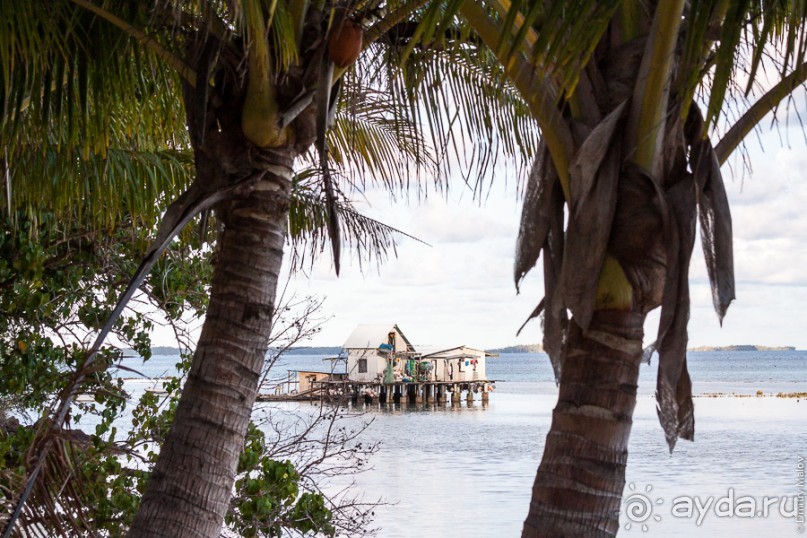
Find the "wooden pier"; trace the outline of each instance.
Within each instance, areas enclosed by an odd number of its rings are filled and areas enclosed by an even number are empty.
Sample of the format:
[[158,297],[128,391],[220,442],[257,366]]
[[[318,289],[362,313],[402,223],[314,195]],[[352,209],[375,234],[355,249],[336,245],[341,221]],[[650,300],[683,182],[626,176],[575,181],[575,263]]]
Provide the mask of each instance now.
[[467,402],[473,402],[477,393],[483,405],[488,403],[490,394],[495,388],[495,380],[481,380],[470,382],[439,381],[417,382],[399,382],[388,384],[377,382],[361,382],[342,380],[317,381],[314,385],[319,391],[320,397],[325,400],[334,400],[349,399],[354,405],[362,402],[366,404],[399,404],[403,403],[420,404],[444,404],[450,401],[453,404],[459,404],[463,399]]
[[[459,405],[463,399],[470,405],[478,394],[483,405],[489,402],[490,393],[495,389],[495,381],[486,378],[486,358],[497,356],[465,345],[449,347],[414,347],[397,325],[359,325],[350,336],[337,357],[323,359],[332,362],[330,372],[291,370],[286,379],[262,387],[258,399],[264,401],[301,400],[346,401],[356,404],[442,404],[449,403]],[[344,364],[344,371],[336,372],[336,363]]]

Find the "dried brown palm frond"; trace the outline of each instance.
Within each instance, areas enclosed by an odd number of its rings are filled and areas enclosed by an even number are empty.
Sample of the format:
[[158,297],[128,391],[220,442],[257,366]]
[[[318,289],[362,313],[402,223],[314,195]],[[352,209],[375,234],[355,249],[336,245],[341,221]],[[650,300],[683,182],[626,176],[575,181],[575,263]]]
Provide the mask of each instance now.
[[[28,502],[21,504],[18,498],[10,497],[10,507],[16,503],[17,509],[3,522],[4,536],[31,536],[38,537],[95,535],[90,515],[93,508],[87,506],[87,495],[84,489],[84,468],[81,460],[89,454],[96,453],[97,449],[91,438],[82,432],[54,425],[45,419],[32,427],[33,437],[23,460],[24,465],[28,472],[24,475],[15,477],[16,485],[6,493],[30,490]],[[32,473],[37,473],[38,477],[32,480]],[[27,484],[24,489],[19,488],[23,484]]]

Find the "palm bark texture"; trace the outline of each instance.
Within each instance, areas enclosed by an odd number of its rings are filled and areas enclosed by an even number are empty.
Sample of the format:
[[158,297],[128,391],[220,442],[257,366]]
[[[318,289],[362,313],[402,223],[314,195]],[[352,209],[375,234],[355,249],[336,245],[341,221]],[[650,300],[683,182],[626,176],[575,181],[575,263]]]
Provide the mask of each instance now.
[[[662,307],[655,347],[659,350],[658,413],[669,446],[694,436],[694,416],[685,350],[689,305],[688,270],[698,220],[716,309],[721,320],[734,296],[730,214],[719,166],[766,113],[805,81],[806,7],[788,2],[731,2],[716,0],[538,2],[515,0],[343,4],[252,0],[134,3],[99,0],[51,0],[47,3],[2,2],[5,18],[25,28],[0,36],[3,100],[3,137],[6,177],[19,149],[46,139],[86,157],[109,142],[106,129],[92,130],[121,111],[88,102],[88,87],[137,100],[153,94],[162,99],[165,120],[153,114],[149,142],[172,139],[163,129],[177,113],[169,76],[143,84],[140,54],[114,55],[125,47],[118,38],[63,45],[111,27],[179,75],[196,178],[165,214],[157,244],[198,211],[214,204],[222,229],[208,315],[175,422],[131,533],[135,536],[217,536],[225,512],[267,342],[289,211],[293,164],[316,140],[322,149],[334,83],[344,72],[329,62],[329,34],[349,13],[351,25],[380,7],[386,17],[367,33],[376,39],[416,12],[421,25],[413,30],[401,56],[412,58],[418,41],[442,47],[448,37],[488,47],[538,123],[543,137],[527,184],[515,266],[516,285],[543,255],[545,295],[533,315],[543,314],[544,343],[562,387],[524,530],[524,536],[611,536],[616,533],[645,317],[651,309]],[[338,264],[339,232],[333,190],[326,165],[321,177],[327,208],[317,218],[327,229]],[[709,136],[726,105],[762,95],[714,145]],[[51,126],[49,115],[68,118],[65,128],[40,136],[23,121],[30,101],[37,125]],[[756,74],[770,63],[782,79],[768,91],[757,89]],[[88,49],[107,53],[109,70],[98,77],[86,60]],[[135,181],[128,195],[108,199],[155,199],[138,191],[149,182]],[[428,70],[420,76],[440,91],[438,76]],[[468,23],[457,33],[448,22],[460,17]],[[138,136],[141,128],[116,120]],[[62,102],[79,104],[58,113]],[[117,81],[114,72],[136,74]],[[90,199],[82,193],[64,200]],[[11,208],[11,181],[5,182]],[[739,73],[750,82],[740,88]]]
[[[335,6],[311,7],[298,14],[296,40],[290,47],[281,39],[273,45],[265,23],[271,14],[261,1],[223,7],[202,2],[203,19],[179,6],[157,6],[153,11],[132,9],[128,19],[156,28],[168,27],[175,43],[184,44],[185,50],[169,50],[161,42],[116,15],[117,6],[76,0],[73,14],[69,3],[55,4],[56,13],[67,12],[66,20],[91,18],[91,23],[107,28],[116,27],[146,46],[180,74],[189,140],[194,155],[196,177],[184,193],[165,211],[157,240],[120,304],[125,302],[171,238],[199,211],[214,205],[221,228],[209,306],[202,334],[172,427],[129,534],[133,536],[218,536],[229,505],[236,469],[256,394],[269,339],[276,291],[286,238],[294,162],[328,126],[317,117],[327,113],[316,96],[325,95],[326,108],[331,106],[332,80],[321,77],[327,65],[327,38]],[[28,483],[32,485],[52,443],[47,438],[31,447],[34,462]],[[57,433],[73,395],[67,391],[52,421]],[[92,355],[104,336],[104,330],[85,361],[84,370],[91,369]],[[5,526],[6,535],[13,532],[18,512]],[[24,87],[25,78],[3,78]],[[28,489],[17,500],[18,511],[24,504]],[[233,21],[230,27],[219,18],[226,13]],[[326,210],[335,221],[333,203]],[[85,80],[87,64],[78,78]],[[46,97],[43,110],[50,110]]]
[[[281,55],[277,48],[268,48],[262,21],[268,16],[258,4],[245,39],[251,40],[244,48],[234,47],[211,33],[191,42],[188,57],[196,59],[196,85],[185,82],[185,108],[198,179],[187,193],[189,200],[235,186],[231,198],[216,205],[217,217],[223,228],[219,241],[208,312],[184,390],[176,411],[176,416],[128,536],[217,536],[229,506],[238,461],[258,388],[258,382],[268,343],[288,220],[294,160],[307,150],[326,127],[319,117],[329,112],[332,78],[323,79],[326,67],[330,8],[326,11],[310,7],[300,21],[299,54],[284,65],[273,65],[266,55]],[[335,209],[330,199],[329,221],[336,221]],[[210,69],[212,55],[220,57],[215,69]],[[251,68],[245,74],[238,71],[243,61]],[[295,105],[295,100],[308,94],[308,101]],[[300,110],[280,117],[295,106]],[[338,235],[331,229],[331,235],[338,245]],[[334,248],[337,266],[339,249]],[[319,103],[324,94],[325,109]]]
[[[488,45],[497,49],[510,77],[530,104],[543,134],[525,190],[514,272],[516,287],[543,255],[544,296],[529,319],[542,315],[544,346],[559,382],[559,397],[534,485],[522,536],[614,536],[617,532],[640,362],[658,351],[657,412],[670,452],[678,439],[693,440],[695,431],[691,381],[686,362],[687,333],[690,305],[688,275],[698,222],[715,307],[720,323],[735,295],[731,217],[720,165],[739,141],[761,117],[761,109],[751,106],[724,138],[717,153],[709,135],[725,106],[735,106],[741,94],[756,97],[767,112],[803,78],[804,47],[797,44],[805,11],[791,6],[673,2],[585,2],[581,9],[555,10],[559,3],[502,5],[496,14],[465,6],[463,11]],[[743,59],[737,49],[757,39],[758,46],[783,47],[773,62],[783,81],[766,92],[738,87],[739,73],[753,79],[763,54],[753,50]],[[661,307],[656,342],[642,350],[644,320],[651,310]]]
[[[384,257],[397,230],[360,216],[330,178],[326,134],[335,120],[333,161],[356,176],[347,181],[360,186],[367,175],[392,191],[407,189],[411,171],[427,168],[437,179],[447,173],[456,129],[488,143],[469,160],[484,170],[499,143],[511,154],[533,144],[527,128],[510,136],[500,126],[532,124],[521,103],[501,81],[485,80],[477,62],[490,66],[491,54],[476,55],[461,42],[467,31],[435,24],[441,6],[427,16],[420,12],[426,0],[376,3],[239,0],[204,0],[142,3],[111,0],[47,0],[31,3],[0,1],[0,13],[13,31],[0,35],[0,83],[5,207],[7,211],[52,212],[62,218],[84,218],[88,211],[101,228],[123,211],[149,223],[159,220],[158,235],[77,372],[73,375],[29,448],[29,469],[4,530],[7,537],[45,513],[60,521],[70,519],[58,497],[59,485],[41,481],[81,380],[95,369],[94,355],[125,305],[173,237],[199,213],[213,209],[219,230],[207,317],[175,418],[131,530],[131,536],[218,536],[226,511],[269,337],[284,243],[289,240],[297,255],[304,240],[316,251],[329,241],[337,272],[343,230],[348,243],[368,256]],[[354,91],[350,118],[333,118],[341,81],[360,51],[369,52],[367,65],[345,85]],[[434,47],[418,44],[417,20],[424,20],[441,36]],[[458,104],[473,98],[495,103],[494,109]],[[440,82],[440,74],[424,58],[444,67],[450,96]],[[421,118],[420,99],[431,100],[429,118]],[[302,266],[306,255],[291,260]],[[175,199],[162,214],[164,201]],[[316,141],[317,156],[308,152]]]
[[[544,160],[531,177],[526,200],[535,199],[534,207],[524,206],[518,264],[533,266],[539,251],[528,251],[526,243],[538,244],[544,255],[544,343],[559,379],[560,393],[542,462],[537,475],[524,535],[546,536],[544,517],[564,522],[552,531],[564,536],[606,536],[616,533],[631,422],[641,358],[644,316],[659,305],[663,310],[656,345],[659,355],[657,389],[658,415],[671,450],[678,438],[694,439],[694,419],[690,380],[686,365],[687,322],[689,315],[688,271],[698,212],[701,217],[705,251],[714,264],[713,279],[717,303],[723,312],[734,296],[731,250],[731,221],[719,167],[713,167],[713,150],[703,134],[697,109],[691,109],[691,129],[685,133],[683,122],[673,122],[672,138],[679,141],[662,178],[654,177],[631,161],[620,135],[621,104],[588,134],[574,160],[569,174],[572,196],[567,227],[563,231],[563,200],[557,174]],[[629,291],[608,284],[609,271],[622,272],[630,287]],[[613,101],[624,103],[627,96],[612,96]],[[697,160],[688,164],[688,154]]]

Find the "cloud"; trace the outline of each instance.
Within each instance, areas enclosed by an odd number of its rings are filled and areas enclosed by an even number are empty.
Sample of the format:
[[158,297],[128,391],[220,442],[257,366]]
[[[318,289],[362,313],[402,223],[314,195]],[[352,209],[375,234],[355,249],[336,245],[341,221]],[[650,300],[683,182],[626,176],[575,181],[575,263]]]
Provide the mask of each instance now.
[[[328,256],[323,256],[308,275],[299,274],[292,285],[302,292],[326,297],[324,310],[333,316],[311,345],[341,344],[359,322],[397,322],[416,343],[459,344],[486,347],[541,342],[540,324],[534,320],[517,339],[515,332],[544,294],[540,265],[524,279],[521,295],[516,295],[512,280],[513,256],[521,208],[513,188],[494,188],[487,202],[481,207],[463,193],[451,193],[447,199],[433,195],[423,205],[391,203],[386,193],[370,192],[362,208],[376,218],[433,244],[432,248],[406,238],[400,240],[398,254],[378,270],[366,267],[363,275],[348,254],[340,278],[334,276]],[[807,154],[802,147],[780,148],[776,134],[763,136],[766,153],[752,147],[753,175],[732,180],[727,169],[723,169],[734,221],[737,300],[730,308],[722,330],[714,311],[699,240],[696,244],[690,272],[692,311],[689,327],[692,345],[713,345],[739,343],[794,345],[807,348],[807,226]],[[658,324],[648,321],[646,340],[654,339]]]
[[480,207],[476,205],[461,206],[453,204],[440,204],[430,201],[427,207],[413,209],[411,215],[414,235],[432,244],[471,243],[507,238],[512,239],[513,229],[512,222],[504,221],[488,207]]
[[807,204],[807,156],[803,150],[783,148],[773,152],[772,158],[761,159],[759,154],[753,156],[758,159],[753,176],[740,183],[726,183],[732,212],[734,239],[735,267],[738,280],[777,284],[807,284],[807,273],[802,268],[807,266],[807,220],[804,215]]

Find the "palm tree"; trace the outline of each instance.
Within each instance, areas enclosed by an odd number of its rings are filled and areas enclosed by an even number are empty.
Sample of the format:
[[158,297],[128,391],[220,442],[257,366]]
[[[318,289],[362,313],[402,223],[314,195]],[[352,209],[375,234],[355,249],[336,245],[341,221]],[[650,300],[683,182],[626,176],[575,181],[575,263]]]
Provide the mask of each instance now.
[[[0,1],[0,12],[10,30],[0,37],[0,87],[3,99],[1,139],[4,158],[6,209],[24,211],[34,220],[39,211],[54,211],[64,218],[92,218],[100,228],[124,211],[147,223],[154,222],[170,199],[157,238],[141,268],[143,274],[159,256],[160,248],[199,211],[214,207],[219,228],[207,316],[175,418],[130,531],[131,536],[217,536],[231,496],[236,467],[253,404],[270,332],[277,281],[288,231],[308,237],[320,248],[328,236],[338,273],[341,229],[376,233],[383,248],[391,230],[369,224],[349,208],[328,168],[326,135],[339,86],[362,47],[383,63],[386,54],[397,55],[414,69],[389,69],[390,80],[412,74],[416,79],[396,84],[408,109],[365,123],[365,130],[333,131],[334,155],[350,170],[379,170],[377,163],[397,154],[416,165],[447,152],[453,138],[442,131],[455,126],[431,106],[428,140],[409,134],[410,125],[424,113],[415,103],[423,95],[463,95],[443,90],[427,69],[415,69],[415,58],[445,51],[445,37],[440,48],[417,47],[418,36],[407,23],[425,2],[387,3],[380,12],[376,3],[240,0],[141,3],[104,0],[52,0],[28,3]],[[468,106],[466,117],[474,119],[463,133],[492,133],[494,126],[520,124],[518,116],[491,116],[484,108]],[[16,506],[21,507],[47,457],[49,437],[33,447],[31,473]],[[79,370],[53,415],[51,430],[58,431],[83,372]],[[486,84],[466,95],[503,97],[502,85]],[[503,138],[510,151],[524,151],[532,140]],[[295,161],[315,165],[318,173],[294,173]],[[465,34],[432,23],[456,43]],[[385,143],[371,143],[373,131],[395,135]],[[435,158],[433,172],[446,171],[446,159]],[[82,367],[87,371],[99,338]],[[191,148],[192,166],[180,157]],[[359,25],[369,25],[362,45]],[[463,80],[456,75],[447,79],[455,85]],[[138,285],[135,279],[122,300]],[[390,141],[403,143],[392,152]],[[354,143],[364,131],[363,144]],[[5,530],[13,531],[14,517]]]
[[498,54],[507,74],[531,108],[543,136],[526,189],[515,267],[516,287],[543,253],[545,296],[531,317],[543,314],[544,343],[559,382],[559,397],[534,485],[522,536],[611,536],[616,535],[642,348],[644,319],[649,311],[661,306],[658,336],[650,351],[658,350],[657,412],[671,451],[678,438],[693,440],[694,418],[686,351],[689,310],[688,270],[698,219],[715,308],[721,322],[734,295],[731,222],[720,166],[758,122],[807,79],[805,19],[807,11],[801,3],[704,1],[538,2],[491,0],[483,5],[466,1],[457,8],[485,43]]

